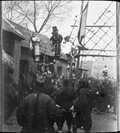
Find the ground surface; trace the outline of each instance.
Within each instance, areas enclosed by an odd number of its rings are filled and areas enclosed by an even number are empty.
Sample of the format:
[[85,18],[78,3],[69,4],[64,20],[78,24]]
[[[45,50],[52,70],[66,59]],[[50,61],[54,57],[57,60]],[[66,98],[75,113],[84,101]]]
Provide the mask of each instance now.
[[[103,115],[99,114],[95,113],[97,112],[93,112],[92,115],[92,126],[91,133],[94,132],[116,132],[117,130],[117,120],[114,119],[114,116],[112,112],[101,114]],[[21,131],[21,127],[18,125],[16,120],[15,113],[14,113],[12,117],[12,120],[13,124],[4,124],[3,127],[3,131],[6,132],[19,132]],[[65,125],[64,123],[63,133],[65,133],[65,132],[67,129],[66,123]],[[84,132],[83,130],[79,129],[77,131],[78,133],[83,132]],[[56,129],[56,126],[55,127]]]

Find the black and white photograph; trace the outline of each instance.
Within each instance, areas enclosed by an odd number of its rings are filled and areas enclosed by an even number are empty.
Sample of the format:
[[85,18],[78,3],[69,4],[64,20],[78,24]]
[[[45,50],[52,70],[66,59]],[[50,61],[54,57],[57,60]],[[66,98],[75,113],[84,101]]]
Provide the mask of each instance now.
[[101,1],[79,0],[81,1],[73,0],[45,0],[19,1],[14,0],[10,1],[0,1],[0,29],[1,33],[0,40],[0,132],[10,132],[25,133],[29,132],[34,133],[86,133],[109,132],[120,132],[120,51],[120,2],[116,1]]

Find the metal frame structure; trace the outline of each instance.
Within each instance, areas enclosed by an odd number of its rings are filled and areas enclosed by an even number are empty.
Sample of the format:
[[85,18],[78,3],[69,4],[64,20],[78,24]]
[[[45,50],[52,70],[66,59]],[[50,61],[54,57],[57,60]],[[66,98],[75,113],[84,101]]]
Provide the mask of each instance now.
[[[90,54],[91,51],[95,53],[94,51],[99,51],[97,55],[96,53],[95,56],[93,54],[93,58],[94,57],[99,57],[101,53],[102,53],[103,51],[106,55],[102,55],[100,56],[105,57],[107,57],[107,51],[111,52],[111,54],[112,52],[111,56],[113,55],[115,55],[113,54],[117,51],[111,46],[110,45],[114,38],[113,38],[110,36],[109,36],[108,32],[110,31],[112,27],[115,27],[115,23],[113,23],[110,25],[107,24],[115,15],[116,14],[111,12],[111,16],[109,17],[108,17],[104,14],[109,11],[110,6],[112,5],[113,1],[109,4],[109,5],[104,11],[98,19],[94,24],[93,26],[90,25],[86,26],[87,31],[85,37],[89,39],[85,42],[84,46],[85,45],[87,48],[87,45],[91,40],[93,44],[94,43],[93,47],[90,49],[88,47],[88,52],[84,51],[82,52],[89,56],[89,53],[91,57],[92,54]],[[101,41],[106,45],[102,48],[98,45],[100,41]],[[103,39],[105,35],[106,36],[111,40],[108,42],[107,42]],[[97,42],[94,42],[93,39],[96,35],[98,38],[99,38]],[[100,32],[98,31],[102,31],[104,33],[102,34],[104,35],[100,36],[96,34]],[[98,28],[98,30],[96,30],[96,32],[91,31],[94,29],[92,28]],[[98,25],[99,21],[102,21],[103,25]],[[92,33],[92,36],[90,37],[88,37],[88,33]],[[98,47],[100,47],[100,49],[98,50],[95,49],[96,45]],[[103,21],[102,17],[104,17],[108,20],[104,21],[106,20]],[[111,49],[110,50],[106,50],[107,47],[108,49],[108,45]],[[108,28],[107,31],[104,31],[104,28]],[[112,53],[113,51],[114,53]],[[108,56],[109,58],[109,55]]]
[[[101,57],[98,55],[100,55],[103,57],[111,56],[113,55],[113,57],[117,55],[114,54],[116,53],[116,49],[111,46],[110,44],[113,42],[114,38],[113,38],[107,33],[110,31],[114,32],[112,30],[113,27],[117,27],[116,26],[115,22],[110,25],[111,24],[108,24],[115,15],[115,13],[112,13],[109,9],[111,6],[113,2],[112,0],[106,9],[105,7],[105,9],[102,13],[100,17],[99,16],[96,22],[94,22],[94,25],[87,25],[86,27],[86,31],[87,29],[85,36],[85,40],[88,39],[84,44],[84,46],[88,49],[86,50],[80,50],[82,51],[82,55],[81,53],[80,56],[84,56],[85,58],[85,55],[90,56],[91,56],[93,55],[89,53],[92,52],[96,54],[92,56],[95,57]],[[91,41],[94,44],[92,48],[87,48],[87,44]],[[101,40],[105,45],[103,48],[98,45]],[[106,36],[111,40],[108,42],[107,42],[103,39],[105,35]],[[71,33],[75,27],[79,27],[76,25],[75,26],[76,22],[76,20],[74,24],[75,25],[71,25],[72,28],[73,26]],[[101,31],[103,32],[103,35],[101,36],[96,33],[100,33],[98,32]],[[97,42],[94,41],[94,39],[95,35],[98,39],[99,38]],[[104,13],[111,13],[111,16],[109,17]],[[95,31],[97,32],[93,32],[93,28],[96,29],[98,28],[99,29]],[[93,35],[90,37],[88,37],[89,32],[91,34]],[[104,25],[97,24],[101,21],[103,24]],[[107,19],[106,21],[101,18],[105,17]],[[107,55],[103,55],[100,54],[103,52],[106,54]],[[107,54],[107,52],[111,52],[111,54],[109,55]],[[106,32],[104,29],[104,28],[108,28]],[[107,48],[110,47],[110,49],[109,50],[105,48]],[[94,47],[96,47],[96,46],[100,48],[100,49]],[[96,52],[96,51],[98,51],[97,55]]]

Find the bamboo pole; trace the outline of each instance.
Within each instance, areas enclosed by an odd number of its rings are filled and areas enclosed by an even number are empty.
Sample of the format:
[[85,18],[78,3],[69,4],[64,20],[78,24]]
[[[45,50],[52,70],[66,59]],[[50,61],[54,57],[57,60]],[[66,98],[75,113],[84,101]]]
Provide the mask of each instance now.
[[[75,79],[74,88],[75,92],[77,88],[77,83],[79,75],[79,68],[80,56],[78,56],[77,61],[76,76]],[[81,17],[82,17],[83,6],[83,2],[82,0],[81,7]],[[79,50],[79,54],[81,51],[82,50]],[[80,29],[81,29],[81,23],[80,25]],[[80,19],[81,22],[81,18]],[[80,31],[80,32],[81,32],[82,31]]]
[[116,37],[117,41],[116,39],[117,44],[116,42],[117,52],[117,60],[116,58],[117,64],[117,78],[116,76],[117,80],[117,84],[116,97],[115,96],[116,100],[116,104],[115,102],[116,106],[116,110],[117,118],[117,130],[120,131],[120,102],[119,104],[120,100],[120,85],[119,87],[120,83],[120,3],[118,2],[116,2],[116,25],[117,23],[116,28],[116,33],[117,39]]
[[[78,54],[77,56],[82,56],[86,57],[87,56],[100,57],[116,57],[116,55],[104,55],[92,54]],[[77,58],[78,57],[76,57],[76,58]]]

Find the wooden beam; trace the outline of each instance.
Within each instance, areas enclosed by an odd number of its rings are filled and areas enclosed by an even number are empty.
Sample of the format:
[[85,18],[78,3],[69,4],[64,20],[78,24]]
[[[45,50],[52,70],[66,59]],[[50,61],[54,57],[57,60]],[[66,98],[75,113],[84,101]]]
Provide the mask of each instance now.
[[88,54],[79,54],[74,57],[77,58],[79,56],[87,56],[100,57],[116,57],[116,54],[115,56],[113,55],[114,56],[110,55],[100,55]]
[[[85,27],[107,27],[111,28],[112,27],[117,27],[114,25],[88,25]],[[71,27],[78,27],[78,25],[71,25]]]
[[85,27],[117,27],[114,25],[103,25],[105,26],[101,25],[88,25]]
[[115,52],[117,50],[108,50],[96,49],[88,49],[84,50],[83,48],[84,51],[88,50],[93,51],[103,51],[103,52],[107,51],[111,52]]

